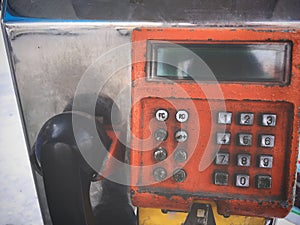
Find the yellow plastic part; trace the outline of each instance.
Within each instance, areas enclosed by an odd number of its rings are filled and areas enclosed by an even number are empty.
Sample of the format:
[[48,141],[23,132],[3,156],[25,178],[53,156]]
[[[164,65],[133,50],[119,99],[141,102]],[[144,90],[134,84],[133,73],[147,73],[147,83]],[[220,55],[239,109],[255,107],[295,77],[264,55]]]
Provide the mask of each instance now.
[[[144,208],[139,208],[138,214],[139,218],[139,225],[181,225],[184,223],[188,213],[180,212],[174,212],[162,213],[160,209]],[[265,225],[266,220],[265,218],[257,217],[237,216],[233,215],[228,218],[225,218],[217,213],[217,208],[215,204],[216,203],[208,203],[211,204],[215,219],[216,225]]]

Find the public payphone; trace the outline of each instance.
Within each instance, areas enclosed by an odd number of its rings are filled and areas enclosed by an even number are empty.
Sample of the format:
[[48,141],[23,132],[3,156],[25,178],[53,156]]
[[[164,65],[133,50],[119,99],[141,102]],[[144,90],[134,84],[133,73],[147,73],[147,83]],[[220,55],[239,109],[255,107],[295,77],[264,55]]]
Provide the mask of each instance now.
[[133,205],[146,207],[155,207],[187,211],[196,200],[216,201],[220,215],[228,216],[232,214],[271,217],[284,217],[293,205],[293,194],[295,163],[297,159],[299,90],[298,46],[299,30],[272,29],[260,27],[251,29],[237,28],[195,28],[136,29],[133,33],[133,42],[140,42],[133,49],[133,56],[132,87],[133,105],[131,121],[132,136],[131,163],[140,168],[131,172]]
[[[101,218],[93,216],[89,190],[91,182],[97,180],[96,172],[107,179],[115,172],[120,173],[128,195],[122,195],[122,201],[130,196],[133,206],[138,208],[137,216],[140,223],[145,225],[162,224],[270,224],[269,218],[286,216],[293,205],[298,148],[300,64],[300,28],[298,14],[300,4],[287,4],[283,1],[266,1],[256,2],[250,7],[248,1],[173,1],[166,0],[158,1],[88,1],[87,5],[80,0],[60,1],[61,7],[45,7],[36,2],[20,8],[20,0],[10,1],[3,23],[14,79],[26,130],[28,149],[34,149],[33,159],[38,159],[44,177],[34,174],[46,224],[92,224],[101,224]],[[135,221],[131,206],[127,203],[117,208],[115,219],[125,207]],[[115,103],[119,115],[120,121],[110,114]],[[114,122],[119,124],[116,130],[112,130]],[[118,190],[108,185],[104,189]],[[117,168],[119,162],[126,166]],[[30,13],[33,18],[26,20]]]

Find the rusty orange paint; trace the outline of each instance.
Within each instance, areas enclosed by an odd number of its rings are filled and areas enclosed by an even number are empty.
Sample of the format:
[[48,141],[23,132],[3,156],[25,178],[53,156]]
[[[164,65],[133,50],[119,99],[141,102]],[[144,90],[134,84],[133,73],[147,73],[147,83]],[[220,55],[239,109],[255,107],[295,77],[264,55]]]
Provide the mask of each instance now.
[[[300,30],[289,28],[271,28],[254,27],[250,28],[160,28],[145,28],[133,30],[132,39],[133,44],[132,55],[132,103],[131,131],[132,133],[130,158],[132,166],[131,175],[131,191],[133,204],[140,207],[159,208],[188,211],[194,201],[201,200],[213,201],[217,203],[219,213],[223,215],[244,215],[266,217],[284,217],[292,207],[293,201],[293,190],[298,152],[298,109],[300,105],[299,89],[300,85]],[[249,42],[288,41],[293,42],[292,61],[292,75],[290,84],[285,86],[273,85],[230,83],[222,83],[218,85],[226,101],[222,102],[219,95],[211,91],[207,100],[207,91],[214,89],[216,84],[201,84],[201,88],[193,81],[175,82],[147,81],[147,65],[146,60],[148,40],[157,40],[179,42],[199,42],[212,43],[221,41],[234,43]],[[154,121],[155,111],[161,108],[167,109],[170,115],[166,123],[170,138],[158,145],[168,150],[168,160],[159,164],[153,160],[153,149],[157,144],[153,138],[153,131],[161,126],[160,122]],[[235,121],[240,112],[252,112],[256,116],[252,127],[242,127],[233,121],[231,125],[221,126],[216,123],[216,116],[224,103],[227,111],[233,112]],[[221,151],[230,153],[230,164],[225,167],[214,164],[214,159],[218,146],[214,140],[216,133],[220,128],[231,133],[233,140],[228,146],[221,146]],[[185,182],[177,183],[171,177],[162,182],[156,182],[153,178],[153,168],[158,166],[164,167],[169,175],[177,167],[181,167],[188,173]],[[276,127],[272,128],[259,126],[260,114],[271,112],[276,113],[278,119]],[[196,151],[188,153],[190,157],[186,164],[176,163],[171,156],[178,147]],[[253,133],[253,142],[251,147],[241,147],[235,145],[235,137],[240,133]],[[261,134],[271,134],[276,136],[275,146],[272,150],[260,147],[258,143]],[[213,183],[213,174],[217,171],[224,171],[229,173],[229,184],[225,186],[218,186]],[[257,189],[255,180],[257,175],[268,175],[272,177],[272,187],[268,189]],[[272,169],[263,169],[258,167],[256,162],[259,155],[272,155],[274,161]],[[173,134],[178,129],[184,129],[190,131],[189,142],[182,144],[175,144]],[[235,175],[241,173],[250,175],[250,188],[243,188],[235,187]],[[190,115],[189,120],[183,124],[176,123],[174,118],[177,108],[187,109]],[[237,167],[236,158],[239,153],[245,153],[251,155],[251,167]],[[208,164],[199,170],[199,163],[204,157]]]

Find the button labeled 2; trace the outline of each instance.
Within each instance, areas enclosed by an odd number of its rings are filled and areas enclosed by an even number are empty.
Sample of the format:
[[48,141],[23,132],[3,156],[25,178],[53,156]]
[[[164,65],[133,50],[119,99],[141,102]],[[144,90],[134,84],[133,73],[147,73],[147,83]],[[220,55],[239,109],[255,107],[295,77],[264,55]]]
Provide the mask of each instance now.
[[242,125],[253,125],[254,115],[253,113],[241,113],[240,116],[239,124]]

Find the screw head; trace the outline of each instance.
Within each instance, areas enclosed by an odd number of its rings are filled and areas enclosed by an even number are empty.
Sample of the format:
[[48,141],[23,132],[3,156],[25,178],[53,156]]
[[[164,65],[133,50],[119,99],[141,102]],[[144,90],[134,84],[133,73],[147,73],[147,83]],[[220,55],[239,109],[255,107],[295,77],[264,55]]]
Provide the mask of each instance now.
[[187,176],[186,172],[182,169],[177,169],[179,170],[174,171],[173,176],[174,181],[177,182],[184,182]]
[[168,135],[168,132],[164,129],[160,128],[156,130],[154,135],[155,139],[155,140],[159,141],[163,141],[167,139]]
[[188,156],[187,152],[183,149],[179,149],[175,151],[174,154],[174,158],[176,162],[183,162],[187,160]]
[[160,147],[155,150],[153,155],[155,160],[159,162],[160,161],[162,161],[166,159],[168,155],[167,151],[165,151],[167,150],[161,147]]
[[163,181],[167,176],[167,172],[164,168],[160,167],[156,168],[155,168],[153,172],[153,176],[156,181]]

